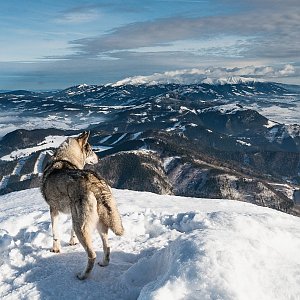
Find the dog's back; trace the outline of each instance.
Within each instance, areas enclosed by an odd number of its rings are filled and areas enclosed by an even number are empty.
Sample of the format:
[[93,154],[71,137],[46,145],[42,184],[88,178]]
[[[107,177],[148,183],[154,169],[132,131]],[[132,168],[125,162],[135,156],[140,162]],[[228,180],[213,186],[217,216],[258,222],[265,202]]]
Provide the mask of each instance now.
[[[65,213],[71,213],[72,215],[73,222],[76,222],[78,218],[87,218],[91,219],[97,213],[99,220],[109,228],[117,235],[122,235],[124,230],[121,221],[110,187],[101,177],[92,171],[88,170],[80,170],[73,168],[67,162],[59,161],[50,166],[48,170],[46,169],[44,173],[42,188],[42,192],[46,201],[50,207],[54,208],[59,211]],[[93,211],[95,207],[97,211]]]

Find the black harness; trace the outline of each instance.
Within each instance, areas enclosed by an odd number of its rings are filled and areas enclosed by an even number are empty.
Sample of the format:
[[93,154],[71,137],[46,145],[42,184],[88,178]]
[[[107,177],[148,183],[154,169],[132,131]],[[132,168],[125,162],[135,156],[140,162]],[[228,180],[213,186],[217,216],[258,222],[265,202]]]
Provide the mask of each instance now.
[[43,177],[45,177],[51,173],[52,171],[66,168],[67,169],[75,170],[79,168],[72,163],[66,160],[54,160],[50,162],[48,162],[43,171]]

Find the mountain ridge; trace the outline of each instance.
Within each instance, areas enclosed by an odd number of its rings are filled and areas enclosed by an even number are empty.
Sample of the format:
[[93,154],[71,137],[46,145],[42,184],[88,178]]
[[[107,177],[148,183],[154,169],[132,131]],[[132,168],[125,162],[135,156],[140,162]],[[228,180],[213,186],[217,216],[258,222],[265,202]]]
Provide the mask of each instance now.
[[[177,195],[222,198],[227,197],[238,200],[242,200],[298,214],[298,207],[295,201],[300,182],[300,125],[288,125],[268,117],[268,112],[272,111],[274,106],[293,112],[299,103],[299,94],[279,84],[255,82],[224,85],[213,85],[205,84],[187,85],[169,84],[114,87],[110,86],[82,85],[55,92],[30,94],[14,93],[0,95],[1,109],[9,113],[18,114],[22,122],[11,125],[24,127],[6,134],[0,141],[0,194],[39,185],[39,177],[50,153],[64,137],[76,134],[85,129],[91,131],[91,142],[101,159],[100,164],[94,167],[115,187],[144,190],[160,193],[173,193]],[[267,112],[263,115],[258,111]]]

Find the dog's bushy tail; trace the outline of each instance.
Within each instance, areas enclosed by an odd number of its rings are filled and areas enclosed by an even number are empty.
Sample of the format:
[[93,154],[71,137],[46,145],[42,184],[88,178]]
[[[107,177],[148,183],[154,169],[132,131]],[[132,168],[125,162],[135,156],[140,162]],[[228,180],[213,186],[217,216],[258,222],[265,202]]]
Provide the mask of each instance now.
[[97,210],[100,221],[112,230],[116,235],[120,236],[124,234],[124,229],[122,223],[121,217],[117,208],[116,202],[112,194],[111,189],[104,179],[97,177],[96,183],[94,177],[93,180],[94,184],[92,186],[92,190],[96,199],[98,204],[97,206]]
[[124,230],[120,214],[117,208],[116,202],[112,194],[111,190],[109,186],[107,186],[107,189],[103,190],[101,195],[101,199],[97,199],[97,201],[101,200],[100,201],[103,206],[105,206],[107,213],[108,211],[108,216],[109,224],[105,224],[117,235],[120,236],[124,234]]

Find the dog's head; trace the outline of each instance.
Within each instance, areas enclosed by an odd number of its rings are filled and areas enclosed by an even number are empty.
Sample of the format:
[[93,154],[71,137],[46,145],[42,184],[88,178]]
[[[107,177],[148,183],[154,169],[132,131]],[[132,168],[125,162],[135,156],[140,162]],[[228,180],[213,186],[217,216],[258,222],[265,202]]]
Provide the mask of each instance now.
[[83,169],[85,164],[96,164],[98,161],[98,157],[93,151],[91,146],[88,142],[88,140],[90,133],[85,131],[76,137],[72,137],[68,138],[65,142],[63,142],[57,150],[53,157],[54,161],[61,160],[66,160],[75,165],[79,169]]
[[83,154],[85,164],[95,164],[98,162],[98,158],[96,154],[93,151],[91,146],[88,142],[88,137],[89,139],[90,132],[85,131],[76,138],[77,141],[80,147]]

